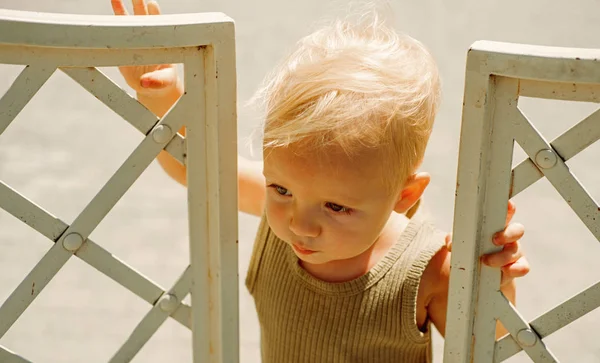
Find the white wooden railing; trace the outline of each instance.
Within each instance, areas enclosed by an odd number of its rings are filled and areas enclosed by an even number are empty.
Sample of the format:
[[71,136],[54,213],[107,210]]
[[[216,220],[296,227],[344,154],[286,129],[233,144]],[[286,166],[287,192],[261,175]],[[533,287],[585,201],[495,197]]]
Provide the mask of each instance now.
[[[26,66],[9,89],[0,99],[0,135],[57,69],[65,73],[146,136],[105,185],[70,225],[42,209],[0,179],[0,207],[45,236],[54,244],[0,307],[0,339],[72,256],[76,256],[152,305],[147,314],[112,358],[111,362],[129,362],[169,316],[192,330],[194,362],[239,362],[237,244],[237,168],[235,39],[233,21],[224,15],[216,13],[142,17],[90,16],[36,13],[0,10],[0,63]],[[183,266],[180,278],[168,289],[161,287],[121,261],[88,237],[163,148],[187,166],[190,255],[190,266]],[[176,63],[184,65],[185,93],[163,118],[158,118],[95,67]],[[26,358],[0,345],[0,363],[27,362]],[[183,126],[187,127],[186,141],[176,132]],[[191,306],[182,301],[191,292]]]
[[[504,227],[508,200],[545,176],[596,238],[600,241],[600,206],[580,183],[565,162],[600,139],[600,109],[552,141],[546,140],[518,108],[519,96],[572,101],[600,102],[600,50],[554,48],[490,42],[477,42],[468,53],[455,209],[451,278],[444,362],[500,362],[523,350],[534,362],[554,362],[558,361],[542,339],[600,306],[600,283],[595,284],[528,323],[499,290],[500,271],[480,265],[480,256],[496,249],[491,242],[493,233]],[[529,157],[512,169],[513,149],[515,140]],[[501,321],[510,334],[495,343],[496,320]]]

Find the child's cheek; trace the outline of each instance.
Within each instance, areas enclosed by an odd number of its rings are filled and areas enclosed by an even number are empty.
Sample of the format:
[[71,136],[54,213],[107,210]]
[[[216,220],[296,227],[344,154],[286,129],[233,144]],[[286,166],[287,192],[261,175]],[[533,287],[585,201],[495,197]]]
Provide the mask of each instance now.
[[267,197],[266,204],[266,214],[269,225],[276,235],[283,239],[285,238],[284,235],[287,234],[287,223],[286,225],[287,217],[286,206],[284,203],[280,203],[276,201],[271,198]]

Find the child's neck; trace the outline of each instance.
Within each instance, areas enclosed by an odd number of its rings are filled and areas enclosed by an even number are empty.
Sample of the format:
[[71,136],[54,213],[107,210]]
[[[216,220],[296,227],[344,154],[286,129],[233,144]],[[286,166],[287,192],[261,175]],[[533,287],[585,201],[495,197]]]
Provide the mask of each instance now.
[[379,262],[387,253],[392,246],[396,244],[400,235],[406,226],[408,221],[404,215],[392,213],[381,234],[368,250],[359,255],[349,259],[341,260],[336,260],[321,264],[313,264],[302,261],[298,261],[304,269],[314,277],[326,282],[346,282],[357,278],[365,274]]

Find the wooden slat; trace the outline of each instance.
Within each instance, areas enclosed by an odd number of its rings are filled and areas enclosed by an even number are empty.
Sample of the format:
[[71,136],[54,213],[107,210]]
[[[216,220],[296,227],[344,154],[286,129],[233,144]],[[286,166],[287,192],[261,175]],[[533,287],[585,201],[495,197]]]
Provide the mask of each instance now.
[[[125,91],[95,67],[79,68],[63,68],[60,69],[98,99],[127,121],[138,130],[146,136],[159,121],[159,118],[150,111],[137,100],[133,98]],[[173,139],[168,143],[165,149],[177,160],[183,165],[185,161],[185,148],[184,139],[180,134],[175,134]]]
[[186,165],[186,140],[178,133],[167,145],[164,149],[168,152],[182,165]]
[[57,243],[52,246],[49,250],[5,301],[0,308],[0,339],[16,321],[45,287],[64,265],[73,254],[64,249],[62,245]]
[[125,91],[95,67],[81,68],[63,68],[61,70],[107,106],[127,121],[138,130],[145,135],[158,123],[159,118],[137,100],[133,98]]
[[[188,199],[188,217],[190,248],[190,260],[194,282],[191,287],[192,309],[192,335],[193,363],[213,363],[211,352],[220,353],[210,346],[217,343],[220,334],[219,327],[214,325],[215,319],[214,315],[219,313],[213,310],[220,302],[219,296],[214,296],[214,285],[218,281],[212,280],[211,263],[209,257],[211,253],[218,256],[218,250],[211,251],[210,236],[210,228],[216,228],[213,234],[219,230],[214,221],[219,218],[209,213],[209,203],[213,201],[208,197],[209,173],[209,156],[207,146],[208,137],[206,121],[206,102],[204,84],[204,70],[204,53],[200,51],[189,56],[184,64],[185,88],[186,95],[198,101],[191,107],[186,132],[188,156],[192,161],[187,167]],[[219,238],[218,233],[214,238]]]
[[538,98],[559,100],[566,101],[589,102],[600,103],[600,84],[552,82],[523,79],[520,82],[519,92],[520,96]]
[[68,50],[57,48],[38,47],[29,45],[22,45],[0,45],[0,63],[5,64],[21,65],[26,64],[35,65],[39,67],[45,67],[47,64],[58,65],[62,67],[113,67],[127,65],[149,65],[170,63],[182,63],[186,53],[195,51],[199,46],[195,46],[186,48],[164,49],[96,49],[92,51],[88,49],[73,48]]
[[[493,91],[488,94],[488,108],[485,122],[491,124],[487,157],[483,163],[484,171],[481,182],[486,193],[477,195],[482,211],[475,241],[478,245],[475,250],[478,254],[477,263],[479,263],[481,255],[497,252],[503,248],[492,244],[493,234],[503,228],[505,224],[511,175],[511,167],[514,145],[512,124],[509,120],[511,113],[511,109],[516,109],[518,84],[517,80],[502,77],[496,77],[492,81],[495,87]],[[479,362],[492,361],[493,356],[496,332],[496,311],[491,303],[500,287],[501,273],[499,269],[489,267],[481,264],[479,268],[475,273],[479,272],[479,284],[471,286],[472,294],[477,296],[475,311],[473,333],[478,339],[478,343],[474,347],[473,362]],[[454,244],[452,254],[459,253],[471,254],[471,251],[454,250]]]
[[[237,236],[237,162],[235,54],[235,47],[232,27],[230,41],[209,47],[188,58],[185,63],[185,82],[187,95],[200,101],[191,108],[189,114],[194,116],[187,124],[187,144],[190,161],[187,166],[190,251],[191,263],[195,279],[192,292],[194,362],[239,362],[239,334]],[[202,74],[197,69],[205,69]]]
[[68,225],[52,215],[20,194],[16,191],[1,181],[0,182],[0,207],[12,215],[51,240],[56,241],[67,229]]
[[[237,162],[238,158],[237,145],[237,108],[235,36],[233,22],[223,33],[225,40],[214,45],[214,62],[209,57],[205,58],[211,65],[206,64],[207,104],[207,129],[208,142],[207,147],[209,155],[216,151],[218,158],[212,157],[213,167],[207,170],[214,176],[208,190],[208,196],[218,195],[218,203],[209,203],[210,213],[218,216],[218,239],[210,239],[213,246],[211,250],[219,249],[218,258],[212,261],[213,278],[217,280],[219,298],[218,315],[220,328],[221,356],[215,356],[223,362],[240,362],[239,308],[238,267],[238,203]],[[210,118],[211,112],[215,116]]]
[[56,68],[48,65],[44,66],[38,65],[27,65],[0,100],[0,133],[1,135],[14,119],[22,110],[39,90],[46,82],[54,72]]
[[488,92],[492,86],[488,75],[475,71],[469,71],[471,62],[478,61],[469,54],[467,61],[467,70],[462,117],[456,196],[454,216],[452,256],[448,306],[447,330],[454,332],[446,336],[444,347],[444,360],[460,363],[473,362],[473,350],[472,342],[476,294],[473,290],[479,279],[479,266],[478,233],[482,203],[478,200],[479,195],[473,191],[482,190],[486,171],[482,166],[487,157],[491,124],[483,121],[487,118],[485,103],[488,97],[492,99]]
[[119,50],[134,49],[157,48],[164,51],[162,48],[194,46],[218,42],[221,36],[229,34],[223,28],[233,23],[232,19],[221,13],[193,13],[165,15],[144,18],[134,17],[119,17],[103,15],[85,15],[31,12],[0,9],[0,44],[26,44],[56,48],[74,48],[101,49],[110,48]]
[[600,110],[597,110],[551,142],[552,146],[564,160],[568,160],[587,148],[600,139]]

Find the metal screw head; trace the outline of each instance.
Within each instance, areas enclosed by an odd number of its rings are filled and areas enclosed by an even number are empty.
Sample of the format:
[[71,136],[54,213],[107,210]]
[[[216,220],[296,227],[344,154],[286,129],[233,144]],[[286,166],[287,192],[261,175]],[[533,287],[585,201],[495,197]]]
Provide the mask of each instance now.
[[161,310],[165,312],[170,314],[171,313],[178,307],[179,303],[178,299],[175,295],[169,294],[165,294],[160,298],[159,302],[159,306]]
[[557,162],[557,155],[551,150],[547,149],[543,149],[536,154],[535,158],[535,162],[539,167],[543,169],[547,169],[551,168],[555,166]]
[[152,131],[152,136],[154,141],[159,144],[164,143],[168,141],[172,138],[173,134],[173,133],[170,127],[166,125],[157,125]]
[[517,340],[519,344],[523,347],[531,347],[535,345],[537,341],[537,334],[530,329],[521,329],[517,334]]
[[64,238],[63,243],[63,247],[67,250],[73,252],[77,251],[82,245],[84,241],[83,237],[77,233],[71,233]]

